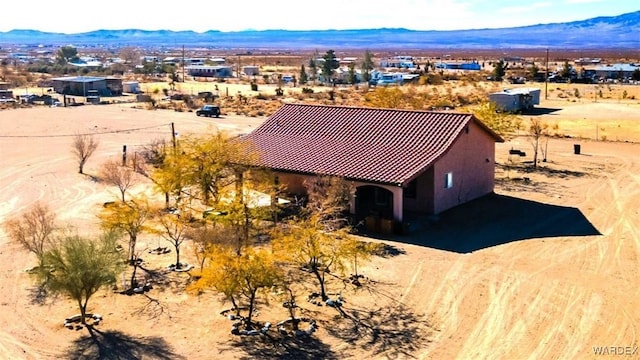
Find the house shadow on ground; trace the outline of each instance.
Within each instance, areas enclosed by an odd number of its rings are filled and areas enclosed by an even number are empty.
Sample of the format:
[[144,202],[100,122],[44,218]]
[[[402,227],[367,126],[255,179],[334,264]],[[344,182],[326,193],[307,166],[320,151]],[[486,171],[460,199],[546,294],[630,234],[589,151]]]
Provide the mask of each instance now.
[[558,108],[557,108],[535,107],[532,108],[522,112],[523,115],[532,115],[530,116],[546,115],[562,110]]
[[[585,236],[596,236],[601,234],[577,208],[553,205],[497,194],[490,194],[483,197],[449,210],[436,217],[412,216],[408,219],[409,229],[406,235],[384,238],[391,240],[460,253],[467,253],[516,241],[539,238]],[[382,238],[374,234],[367,235]]]

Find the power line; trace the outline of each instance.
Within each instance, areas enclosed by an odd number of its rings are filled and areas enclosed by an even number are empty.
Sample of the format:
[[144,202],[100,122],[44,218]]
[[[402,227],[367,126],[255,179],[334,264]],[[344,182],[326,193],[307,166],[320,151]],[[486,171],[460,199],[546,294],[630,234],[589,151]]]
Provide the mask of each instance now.
[[69,137],[89,135],[96,135],[111,134],[127,132],[144,130],[158,128],[164,126],[169,126],[174,123],[167,123],[153,126],[145,127],[124,129],[99,132],[68,134],[46,135],[0,135],[0,138],[46,138]]

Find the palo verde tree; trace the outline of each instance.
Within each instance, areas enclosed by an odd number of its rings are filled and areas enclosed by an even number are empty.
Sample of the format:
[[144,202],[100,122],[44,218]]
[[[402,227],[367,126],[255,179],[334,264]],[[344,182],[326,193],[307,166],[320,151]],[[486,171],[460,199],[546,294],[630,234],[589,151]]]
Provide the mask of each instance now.
[[45,288],[52,292],[66,295],[77,302],[81,316],[81,321],[84,325],[87,312],[87,305],[90,298],[102,287],[114,284],[122,269],[123,264],[120,253],[116,251],[116,236],[111,233],[106,233],[96,239],[82,237],[77,235],[65,237],[56,242],[42,254],[43,264],[36,273],[39,279],[43,281]]
[[[548,135],[548,125],[543,120],[538,117],[531,117],[529,124],[528,131],[530,135],[530,139],[533,149],[534,156],[533,161],[533,168],[536,169],[538,161],[538,155],[540,148],[540,142],[541,138]],[[545,156],[546,159],[546,153]]]
[[125,233],[129,236],[129,240],[127,258],[132,265],[136,260],[135,256],[137,239],[140,234],[144,232],[153,232],[153,228],[146,223],[152,218],[152,213],[148,204],[144,199],[133,199],[126,202],[116,202],[104,207],[101,213],[99,214],[100,224],[103,229],[113,232],[116,231]]
[[326,276],[337,271],[341,273],[344,269],[344,264],[349,255],[344,251],[343,243],[348,236],[347,230],[342,229],[331,232],[327,231],[316,214],[308,218],[291,220],[286,227],[277,228],[274,232],[272,241],[274,252],[278,257],[314,275],[318,283],[321,297],[323,301],[328,299],[326,288]]
[[79,174],[83,174],[84,165],[85,165],[87,161],[93,154],[97,148],[99,143],[94,137],[93,135],[87,134],[76,134],[73,138],[72,147],[72,151],[75,156],[78,163]]
[[122,202],[125,202],[125,192],[135,184],[135,172],[133,168],[121,165],[119,161],[111,159],[103,164],[100,170],[100,178],[107,184],[116,186],[120,192]]
[[238,316],[242,302],[246,303],[248,310],[245,322],[247,329],[252,328],[252,318],[256,303],[257,296],[261,290],[268,290],[280,284],[282,280],[282,272],[276,262],[272,253],[265,249],[249,248],[239,256],[232,248],[221,246],[215,246],[210,249],[213,253],[210,257],[214,260],[206,266],[197,282],[191,286],[190,290],[200,291],[206,288],[213,288],[225,295],[226,299],[230,300]]
[[160,232],[161,236],[170,243],[174,247],[176,255],[175,269],[181,269],[183,264],[180,261],[180,248],[186,237],[186,233],[188,229],[191,218],[186,211],[186,207],[178,208],[179,212],[177,214],[165,213],[159,216],[158,223],[161,229]]
[[343,245],[342,250],[345,254],[345,258],[350,261],[353,272],[357,280],[359,275],[358,270],[359,265],[369,261],[373,253],[377,251],[379,248],[378,244],[367,242],[361,241],[354,237],[350,236],[345,239]]
[[331,83],[336,69],[338,69],[339,63],[335,55],[334,50],[328,50],[323,56],[322,72],[323,78],[325,83]]
[[216,222],[230,229],[233,233],[232,237],[237,253],[240,254],[246,246],[250,245],[251,241],[258,230],[258,226],[262,220],[270,220],[274,217],[273,212],[279,210],[273,206],[268,206],[267,201],[275,202],[274,198],[270,195],[278,191],[277,187],[272,183],[272,176],[269,171],[256,168],[244,168],[237,166],[236,171],[234,190],[228,189],[224,198],[214,206],[226,215],[212,218]]
[[251,155],[240,142],[232,141],[226,134],[218,133],[207,137],[186,137],[181,141],[177,151],[169,153],[165,162],[172,165],[160,170],[164,172],[164,177],[171,179],[175,186],[176,191],[180,188],[187,188],[205,204],[209,205],[221,202],[221,192],[236,182],[237,167],[242,167],[249,162]]
[[199,266],[199,271],[202,272],[207,262],[213,259],[209,257],[212,253],[211,249],[214,246],[232,246],[232,242],[230,240],[234,238],[234,233],[231,228],[214,222],[213,223],[205,222],[203,226],[187,228],[186,237],[191,240],[193,244],[192,249]]
[[4,228],[9,238],[19,244],[28,251],[36,255],[41,266],[43,256],[52,241],[52,237],[56,229],[55,218],[55,213],[45,204],[37,201],[23,212],[8,220],[4,224]]
[[307,218],[315,217],[320,225],[327,231],[333,231],[348,227],[348,222],[346,216],[348,214],[350,201],[355,189],[352,183],[340,177],[324,176],[307,179],[303,184],[307,191],[308,197],[308,201],[302,214]]
[[390,108],[396,109],[405,108],[407,103],[404,92],[401,88],[397,87],[376,87],[374,91],[366,93],[364,99],[366,105],[371,107]]
[[501,111],[500,112],[495,102],[484,102],[480,104],[466,109],[471,112],[481,121],[492,130],[501,136],[507,138],[513,135],[516,131],[520,129],[522,125],[522,121],[520,117],[511,113]]

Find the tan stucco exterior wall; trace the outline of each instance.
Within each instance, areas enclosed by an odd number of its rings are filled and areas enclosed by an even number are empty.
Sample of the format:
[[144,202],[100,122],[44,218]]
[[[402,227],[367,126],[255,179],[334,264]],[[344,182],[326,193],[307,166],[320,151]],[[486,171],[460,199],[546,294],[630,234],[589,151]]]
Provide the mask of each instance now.
[[[434,164],[434,213],[436,214],[489,193],[493,192],[495,175],[495,140],[475,123],[470,123],[468,132],[463,131],[459,137],[444,156]],[[452,188],[445,188],[445,179],[447,172],[452,174],[453,184]]]

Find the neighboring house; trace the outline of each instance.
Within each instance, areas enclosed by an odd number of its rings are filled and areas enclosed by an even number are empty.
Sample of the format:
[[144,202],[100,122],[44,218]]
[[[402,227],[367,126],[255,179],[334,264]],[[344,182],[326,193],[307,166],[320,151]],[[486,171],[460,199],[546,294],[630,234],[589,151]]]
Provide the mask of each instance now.
[[51,79],[53,88],[56,93],[68,95],[83,96],[87,96],[89,91],[93,90],[97,91],[99,95],[103,96],[122,95],[122,80],[118,78],[109,78],[85,76],[77,76],[75,77],[61,77]]
[[615,64],[611,65],[599,66],[595,67],[595,72],[598,77],[605,79],[617,79],[630,78],[637,69],[640,69],[640,67],[633,64]]
[[351,212],[358,221],[373,217],[393,221],[396,225],[402,223],[406,213],[436,214],[494,191],[495,142],[503,142],[502,138],[488,128],[471,114],[390,109],[294,104],[285,104],[254,131],[240,138],[256,149],[259,158],[254,165],[273,169],[279,183],[285,185],[289,194],[305,195],[304,180],[319,175],[340,176],[351,182],[356,189],[351,199]]
[[534,105],[540,105],[540,96],[541,90],[537,88],[517,88],[513,89],[505,89],[500,92],[491,93],[489,96],[489,101],[495,103],[500,110],[507,112],[520,112],[533,109]]
[[474,62],[462,63],[450,63],[440,62],[435,65],[437,69],[458,70],[471,70],[476,71],[481,70],[481,66],[478,62],[472,61]]
[[392,58],[381,60],[380,67],[385,68],[404,68],[408,69],[415,68],[416,65],[412,56],[402,55],[404,56],[396,56]]
[[204,65],[202,66],[188,66],[185,68],[190,76],[197,77],[210,77],[225,78],[232,77],[233,73],[231,66],[210,66]]

